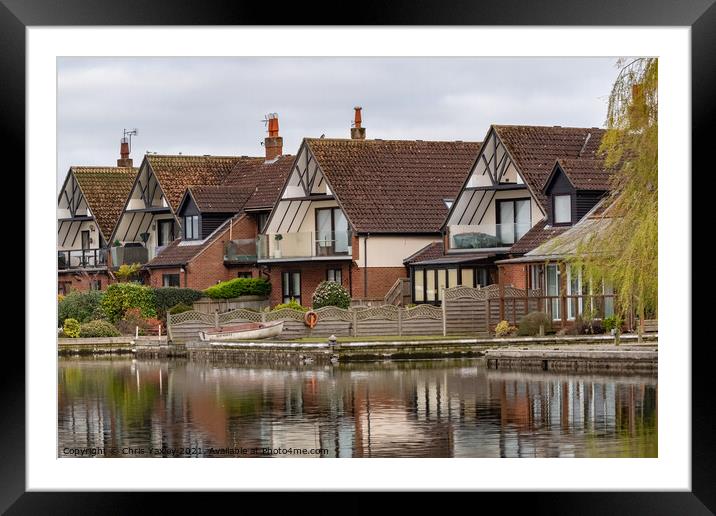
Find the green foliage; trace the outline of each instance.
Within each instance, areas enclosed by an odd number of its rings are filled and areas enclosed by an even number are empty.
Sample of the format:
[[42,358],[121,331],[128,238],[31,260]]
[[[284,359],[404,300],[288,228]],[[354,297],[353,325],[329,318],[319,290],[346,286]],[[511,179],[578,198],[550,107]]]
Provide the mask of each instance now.
[[327,306],[334,306],[345,309],[349,309],[351,299],[349,293],[343,286],[336,282],[328,281],[323,281],[317,287],[313,295],[312,304],[314,309],[321,308]]
[[604,154],[606,166],[614,171],[612,178],[612,193],[607,199],[607,209],[602,217],[607,228],[592,234],[580,242],[577,250],[578,260],[583,263],[589,277],[603,278],[611,283],[615,289],[617,308],[623,316],[634,311],[641,316],[647,311],[656,314],[658,301],[658,58],[637,58],[626,64],[621,59],[617,64],[622,67],[610,94],[607,117],[607,131],[602,141],[600,151]]
[[187,305],[191,308],[193,303],[203,296],[202,292],[194,289],[174,287],[161,287],[153,289],[155,298],[155,304],[156,312],[159,318],[165,320],[167,311],[172,307],[179,305]]
[[117,239],[115,239],[113,243],[113,247],[119,247],[121,246],[121,242]]
[[137,263],[130,264],[122,264],[115,273],[115,276],[121,281],[128,281],[135,278],[139,272],[141,268],[141,264]]
[[304,312],[308,311],[308,307],[301,306],[294,298],[291,298],[290,302],[286,303],[278,304],[273,307],[272,311],[276,311],[287,308],[288,309],[292,309]]
[[193,306],[191,306],[186,304],[180,303],[168,309],[168,313],[169,313],[173,315],[183,313],[188,311],[193,310]]
[[615,329],[620,328],[622,324],[622,318],[617,314],[604,318],[602,322],[603,322],[603,327],[606,332],[610,332]]
[[123,318],[128,309],[138,308],[143,317],[156,317],[155,300],[154,290],[150,288],[137,283],[117,283],[109,286],[104,295],[101,305],[104,312],[109,321],[115,323]]
[[531,312],[521,318],[518,324],[518,329],[517,334],[520,336],[535,336],[539,335],[540,326],[543,326],[545,334],[552,331],[552,322],[548,314],[541,312]]
[[271,284],[265,278],[236,278],[231,280],[219,283],[204,290],[203,294],[213,299],[230,299],[248,295],[263,296],[267,296],[271,290]]
[[504,337],[509,336],[514,334],[517,329],[516,327],[510,325],[507,321],[503,320],[496,325],[495,332],[496,337]]
[[76,320],[81,323],[87,322],[93,319],[103,318],[103,314],[101,306],[103,295],[101,291],[94,290],[85,292],[73,291],[59,301],[58,306],[58,322],[61,326],[66,319],[71,318]]
[[64,336],[70,338],[78,338],[80,335],[80,329],[81,327],[79,321],[73,318],[68,318],[64,320],[63,332]]
[[107,321],[103,320],[93,320],[80,326],[80,337],[115,337],[121,335],[117,328]]

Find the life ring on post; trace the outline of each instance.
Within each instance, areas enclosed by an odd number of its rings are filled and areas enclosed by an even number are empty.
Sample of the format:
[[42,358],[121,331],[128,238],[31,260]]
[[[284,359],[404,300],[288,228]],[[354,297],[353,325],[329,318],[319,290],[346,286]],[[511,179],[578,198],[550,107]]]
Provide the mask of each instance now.
[[309,311],[304,314],[304,324],[310,328],[313,329],[316,325],[318,320],[318,316],[316,312],[312,310]]

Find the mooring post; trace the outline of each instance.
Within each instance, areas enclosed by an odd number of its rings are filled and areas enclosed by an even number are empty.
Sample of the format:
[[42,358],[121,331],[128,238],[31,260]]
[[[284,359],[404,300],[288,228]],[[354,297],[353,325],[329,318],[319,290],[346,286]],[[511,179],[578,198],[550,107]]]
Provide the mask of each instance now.
[[443,287],[441,296],[442,300],[441,306],[442,310],[442,320],[443,332],[443,336],[447,336],[446,320],[447,300],[445,296],[445,290]]

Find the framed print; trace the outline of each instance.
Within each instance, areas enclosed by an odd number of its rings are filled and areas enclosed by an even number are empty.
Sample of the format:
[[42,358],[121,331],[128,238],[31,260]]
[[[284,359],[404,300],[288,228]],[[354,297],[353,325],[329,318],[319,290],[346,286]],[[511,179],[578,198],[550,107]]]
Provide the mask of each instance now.
[[693,317],[705,304],[692,301],[692,256],[692,169],[704,162],[713,116],[716,7],[709,1],[583,5],[554,1],[538,9],[511,1],[494,7],[458,5],[362,6],[349,25],[299,15],[295,7],[275,11],[266,25],[265,6],[69,3],[1,1],[3,145],[26,173],[25,353],[10,345],[4,381],[3,506],[10,514],[91,511],[137,506],[129,495],[109,491],[304,491],[515,491],[538,512],[707,513],[714,509],[709,374],[711,347],[692,343]]

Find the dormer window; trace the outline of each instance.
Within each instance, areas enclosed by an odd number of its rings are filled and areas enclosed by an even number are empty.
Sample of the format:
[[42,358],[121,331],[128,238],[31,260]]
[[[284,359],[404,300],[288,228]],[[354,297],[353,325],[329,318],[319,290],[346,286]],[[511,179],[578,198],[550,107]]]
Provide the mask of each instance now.
[[195,240],[200,239],[199,230],[199,215],[194,215],[190,216],[184,216],[184,240]]
[[554,195],[553,202],[554,224],[572,224],[572,196],[568,194],[564,195]]

